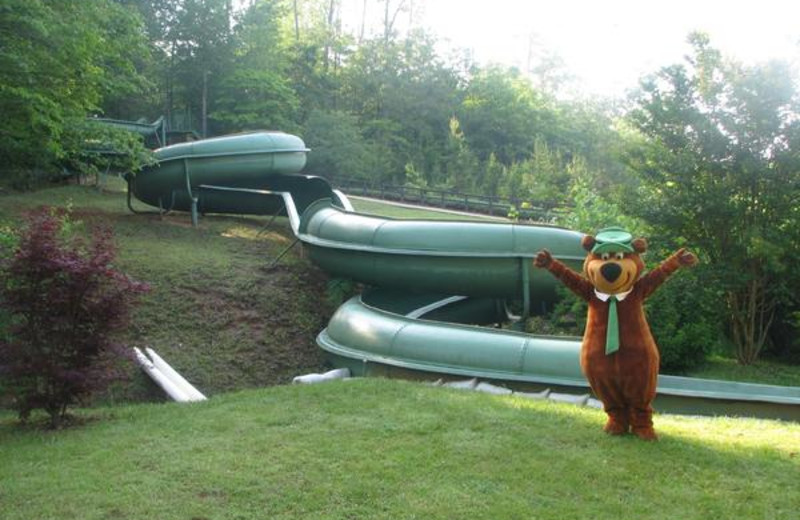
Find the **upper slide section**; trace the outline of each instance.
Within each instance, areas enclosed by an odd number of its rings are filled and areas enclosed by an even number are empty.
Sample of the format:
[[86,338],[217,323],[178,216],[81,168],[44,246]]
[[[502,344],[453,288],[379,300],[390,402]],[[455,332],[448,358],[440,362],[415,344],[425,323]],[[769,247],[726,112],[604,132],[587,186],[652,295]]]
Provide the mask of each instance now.
[[579,270],[585,254],[580,244],[582,235],[562,228],[486,222],[399,220],[348,212],[326,201],[317,201],[303,213],[297,236],[308,246],[310,260],[334,275],[352,278],[370,285],[422,292],[504,298],[525,298],[526,290],[533,306],[553,302],[556,298],[555,281],[548,273],[532,268],[532,257],[542,248],[548,248],[553,255]]
[[[192,198],[198,198],[201,185],[212,185],[233,188],[267,189],[265,179],[271,175],[297,173],[305,166],[307,149],[304,143],[299,137],[279,132],[253,132],[173,145],[155,150],[157,164],[147,167],[130,178],[130,188],[136,198],[150,205],[166,209],[189,210]],[[200,210],[210,212],[229,212],[232,205],[227,200],[223,210],[212,206]]]

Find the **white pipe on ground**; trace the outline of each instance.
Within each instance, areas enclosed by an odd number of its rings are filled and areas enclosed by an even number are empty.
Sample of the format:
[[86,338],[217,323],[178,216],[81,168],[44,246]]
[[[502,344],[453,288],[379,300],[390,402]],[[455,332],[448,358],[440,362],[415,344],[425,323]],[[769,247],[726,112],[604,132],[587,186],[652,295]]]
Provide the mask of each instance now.
[[293,384],[310,384],[333,380],[336,379],[346,379],[350,377],[350,370],[347,368],[341,368],[329,371],[322,374],[315,373],[299,376],[293,378]]
[[137,348],[133,348],[137,361],[142,368],[167,394],[172,399],[179,402],[188,402],[190,399],[182,390],[159,370],[148,357]]
[[152,349],[148,347],[144,350],[152,361],[153,365],[173,383],[187,396],[189,401],[203,401],[208,398],[198,390],[175,370]]

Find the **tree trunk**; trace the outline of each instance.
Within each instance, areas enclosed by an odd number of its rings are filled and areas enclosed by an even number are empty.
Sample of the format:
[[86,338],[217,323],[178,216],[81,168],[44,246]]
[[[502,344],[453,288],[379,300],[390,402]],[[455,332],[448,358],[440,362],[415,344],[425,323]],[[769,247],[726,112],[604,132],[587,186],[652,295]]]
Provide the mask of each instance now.
[[391,38],[391,34],[398,15],[404,6],[405,0],[400,0],[396,8],[390,18],[390,7],[389,9],[390,0],[385,0],[384,7],[384,42],[387,46]]
[[207,137],[207,116],[208,94],[208,70],[203,72],[202,88],[201,111],[201,127],[202,137],[205,138]]
[[298,43],[300,39],[299,21],[298,4],[298,0],[294,0],[293,5],[295,33],[295,38]]
[[384,40],[385,44],[388,44],[390,31],[389,18],[389,4],[390,0],[385,0],[384,4]]
[[365,32],[365,27],[367,8],[367,0],[363,0],[363,4],[361,18],[361,22],[359,35],[358,42],[360,43],[363,41]]
[[728,304],[731,315],[732,337],[736,350],[736,356],[739,363],[743,365],[750,365],[757,360],[767,340],[769,331],[774,318],[775,304],[766,290],[769,282],[762,278],[753,277],[741,290],[729,292],[727,296]]
[[336,7],[335,0],[330,0],[328,8],[325,44],[323,59],[323,69],[326,74],[328,72],[329,68],[331,49],[335,34],[334,26],[335,12]]

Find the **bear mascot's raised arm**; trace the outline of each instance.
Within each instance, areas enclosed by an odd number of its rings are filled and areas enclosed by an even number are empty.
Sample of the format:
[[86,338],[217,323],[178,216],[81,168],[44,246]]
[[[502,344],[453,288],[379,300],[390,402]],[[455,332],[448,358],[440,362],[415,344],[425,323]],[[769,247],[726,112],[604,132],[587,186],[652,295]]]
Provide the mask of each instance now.
[[651,271],[643,274],[644,266],[641,256],[647,249],[646,241],[641,238],[633,239],[632,235],[621,228],[613,227],[600,230],[596,236],[585,236],[582,241],[583,248],[588,252],[584,262],[582,274],[575,272],[556,259],[546,250],[540,251],[534,261],[536,267],[545,268],[589,305],[587,322],[582,344],[580,359],[581,367],[594,393],[602,402],[609,419],[603,429],[610,434],[619,435],[631,432],[643,439],[653,440],[657,438],[652,421],[652,402],[655,397],[660,358],[658,350],[645,316],[643,303],[669,276],[681,267],[696,265],[697,256],[681,248]]

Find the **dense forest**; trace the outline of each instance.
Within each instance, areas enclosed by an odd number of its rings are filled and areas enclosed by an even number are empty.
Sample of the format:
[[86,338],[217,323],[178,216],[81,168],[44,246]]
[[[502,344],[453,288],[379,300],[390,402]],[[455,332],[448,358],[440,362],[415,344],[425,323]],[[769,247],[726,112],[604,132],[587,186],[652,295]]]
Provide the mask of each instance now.
[[[306,171],[333,179],[349,177],[542,201],[571,208],[557,223],[585,231],[619,222],[652,239],[653,261],[677,246],[689,246],[699,253],[703,265],[670,284],[649,306],[668,361],[678,367],[696,362],[712,352],[730,352],[747,365],[765,353],[791,361],[800,359],[800,275],[793,265],[800,252],[800,106],[795,77],[788,63],[774,62],[746,65],[721,54],[702,32],[688,35],[691,51],[683,63],[667,64],[642,79],[639,88],[625,99],[599,100],[564,96],[558,63],[539,63],[531,71],[474,63],[467,52],[442,52],[435,36],[414,25],[412,0],[365,0],[355,29],[345,30],[341,0],[59,0],[5,0],[0,7],[0,151],[4,184],[29,187],[87,165],[86,142],[114,138],[132,169],[148,159],[137,144],[122,136],[99,136],[91,117],[152,121],[163,115],[170,129],[204,137],[260,129],[281,130],[299,135],[312,150]],[[576,314],[568,301],[560,311],[562,317]]]

